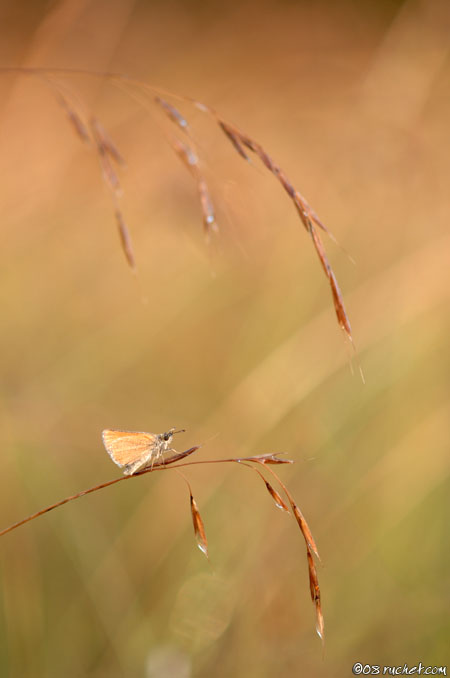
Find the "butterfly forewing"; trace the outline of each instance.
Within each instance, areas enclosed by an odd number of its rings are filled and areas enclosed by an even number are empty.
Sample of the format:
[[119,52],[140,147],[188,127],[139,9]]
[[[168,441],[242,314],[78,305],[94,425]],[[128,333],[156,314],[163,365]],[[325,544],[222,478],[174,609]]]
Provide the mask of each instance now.
[[118,466],[123,467],[133,463],[141,459],[144,455],[148,454],[155,445],[157,436],[153,434],[144,432],[119,431],[113,430],[104,430],[102,434],[103,442],[107,451],[111,458]]

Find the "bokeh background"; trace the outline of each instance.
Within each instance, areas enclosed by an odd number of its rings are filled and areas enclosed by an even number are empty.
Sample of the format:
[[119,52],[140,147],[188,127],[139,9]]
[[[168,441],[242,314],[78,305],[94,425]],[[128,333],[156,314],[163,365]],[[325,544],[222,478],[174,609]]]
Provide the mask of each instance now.
[[216,207],[221,234],[206,245],[194,182],[166,142],[174,130],[147,97],[145,106],[102,78],[63,76],[56,79],[106,126],[127,161],[120,204],[132,236],[139,270],[137,279],[126,266],[117,235],[112,202],[93,150],[80,143],[44,79],[0,73],[0,291],[1,309],[0,504],[1,528],[62,497],[121,474],[103,450],[100,434],[103,427],[160,432],[174,425],[189,430],[176,441],[179,450],[203,442],[198,460],[284,450],[297,463],[279,470],[311,525],[323,559],[319,571],[326,627],[325,650],[315,634],[303,542],[294,521],[276,510],[257,476],[238,466],[197,466],[186,470],[207,528],[210,564],[195,546],[186,485],[174,471],[145,476],[78,500],[2,538],[0,546],[0,675],[10,678],[73,676],[275,678],[279,676],[350,676],[353,663],[439,666],[448,662],[448,541],[450,208],[450,4],[445,0],[217,3],[72,0],[0,4],[0,66],[57,67],[119,72],[206,102],[264,144],[342,244],[326,244],[347,305],[358,353],[354,361],[336,322],[329,288],[311,244],[286,194],[260,163],[245,164],[211,120],[188,105],[178,104],[190,121]]

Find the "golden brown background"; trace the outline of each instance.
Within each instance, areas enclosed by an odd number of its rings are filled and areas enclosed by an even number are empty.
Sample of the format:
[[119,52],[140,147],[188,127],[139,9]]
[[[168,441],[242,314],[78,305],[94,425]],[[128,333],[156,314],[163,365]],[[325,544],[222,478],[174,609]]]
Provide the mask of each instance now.
[[205,441],[198,459],[284,450],[298,463],[280,470],[309,521],[323,558],[319,572],[327,630],[324,652],[315,633],[302,538],[293,520],[276,511],[258,478],[239,466],[193,467],[188,474],[206,526],[211,557],[210,565],[195,546],[185,484],[174,472],[146,476],[79,500],[2,538],[0,545],[0,675],[7,677],[207,677],[350,676],[352,664],[441,665],[448,662],[448,542],[450,207],[450,6],[448,1],[199,3],[70,0],[0,4],[0,65],[61,67],[117,71],[206,102],[266,146],[354,260],[328,240],[327,248],[344,294],[366,383],[351,374],[348,351],[337,326],[327,283],[308,238],[283,190],[257,161],[246,165],[212,122],[188,106],[181,107],[191,122],[217,208],[221,232],[211,248],[205,244],[194,183],[166,142],[163,131],[171,129],[156,109],[148,111],[105,80],[71,76],[59,78],[102,120],[126,158],[121,205],[133,238],[139,270],[138,280],[129,272],[119,245],[111,201],[94,153],[77,139],[43,79],[0,74],[0,298],[1,302],[0,515],[4,526],[49,503],[119,474],[101,445],[103,427],[159,431],[175,426],[189,429],[176,440],[179,450]]

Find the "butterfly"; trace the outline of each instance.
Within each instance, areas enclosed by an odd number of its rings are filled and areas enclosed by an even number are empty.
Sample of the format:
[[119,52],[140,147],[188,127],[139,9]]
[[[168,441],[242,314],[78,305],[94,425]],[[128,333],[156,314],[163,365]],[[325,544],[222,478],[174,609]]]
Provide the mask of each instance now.
[[132,475],[147,468],[152,466],[158,460],[162,458],[165,452],[176,452],[170,446],[174,434],[184,432],[184,430],[177,431],[173,428],[165,433],[157,434],[142,432],[111,430],[103,430],[102,435],[103,443],[112,461],[122,468],[125,475]]

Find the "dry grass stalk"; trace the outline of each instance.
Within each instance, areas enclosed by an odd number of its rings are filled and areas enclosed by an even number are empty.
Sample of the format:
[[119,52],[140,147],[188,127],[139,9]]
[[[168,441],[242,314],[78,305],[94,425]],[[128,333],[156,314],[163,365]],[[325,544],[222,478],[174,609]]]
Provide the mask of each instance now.
[[91,493],[104,489],[117,483],[158,471],[176,470],[184,479],[188,486],[190,497],[190,508],[196,541],[200,550],[208,557],[208,546],[204,524],[196,502],[189,482],[179,470],[181,468],[191,467],[195,465],[233,463],[248,466],[260,476],[277,508],[290,513],[289,507],[279,494],[267,480],[255,464],[267,469],[277,481],[287,497],[296,518],[298,514],[302,517],[301,529],[307,543],[307,550],[311,596],[316,609],[317,631],[322,640],[324,627],[320,601],[320,591],[312,551],[317,555],[317,549],[309,529],[292,496],[275,472],[266,466],[273,464],[291,464],[293,460],[282,460],[274,453],[255,455],[248,457],[190,461],[183,460],[198,450],[200,446],[194,446],[183,452],[174,454],[168,457],[156,458],[152,465],[132,475],[124,475],[82,491],[50,505],[0,531],[0,537],[27,523],[32,521],[57,508]]
[[169,459],[160,461],[155,463],[152,468],[143,471],[131,476],[124,476],[96,485],[93,487],[75,494],[48,506],[0,531],[0,537],[37,518],[65,504],[91,493],[98,491],[115,484],[138,476],[156,470],[160,467],[164,468],[171,464],[179,461],[190,455],[199,449],[199,446],[195,446],[183,452],[173,456]]

